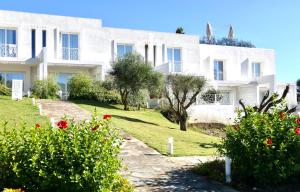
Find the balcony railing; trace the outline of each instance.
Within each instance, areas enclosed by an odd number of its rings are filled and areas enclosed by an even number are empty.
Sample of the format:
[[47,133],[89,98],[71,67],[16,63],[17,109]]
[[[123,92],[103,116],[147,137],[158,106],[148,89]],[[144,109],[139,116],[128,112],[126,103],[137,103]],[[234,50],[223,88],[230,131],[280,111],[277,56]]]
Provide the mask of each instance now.
[[8,44],[6,45],[0,45],[0,57],[16,57],[17,55],[17,45],[13,44]]
[[62,59],[65,60],[79,60],[79,48],[71,48],[63,47],[62,50]]
[[207,94],[199,95],[196,101],[196,105],[209,105],[213,104],[228,105],[233,105],[233,98],[229,92],[228,93],[212,94]]
[[183,69],[182,68],[182,63],[184,62],[180,61],[169,61],[168,64],[170,68],[170,72],[177,73],[181,73]]

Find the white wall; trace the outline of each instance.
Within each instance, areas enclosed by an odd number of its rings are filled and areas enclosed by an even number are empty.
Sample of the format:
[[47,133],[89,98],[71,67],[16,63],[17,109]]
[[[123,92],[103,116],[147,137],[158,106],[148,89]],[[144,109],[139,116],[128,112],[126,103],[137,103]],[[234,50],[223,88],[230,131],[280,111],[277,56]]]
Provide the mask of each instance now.
[[[61,57],[61,39],[60,37],[61,33],[78,33],[79,37],[80,61],[101,61],[101,55],[104,51],[104,47],[101,44],[100,31],[102,23],[100,19],[91,19],[71,17],[60,16],[41,14],[36,14],[11,11],[0,11],[0,28],[13,28],[17,30],[17,42],[18,50],[17,59],[22,61],[30,59],[32,55],[31,52],[31,30],[36,29],[36,56],[38,56],[42,50],[42,30],[47,30],[47,45],[48,59],[49,61],[57,59]],[[57,32],[57,47],[55,47],[55,32]],[[57,55],[55,55],[55,50],[57,50]]]
[[[270,49],[252,48],[238,47],[228,46],[212,45],[200,44],[200,69],[207,79],[212,80],[214,79],[214,72],[213,74],[214,66],[214,60],[223,60],[224,64],[224,80],[232,81],[239,80],[248,80],[252,79],[251,76],[251,63],[256,62],[261,63],[261,68],[262,76],[269,75],[275,75],[275,51]],[[245,72],[247,77],[242,76],[242,66],[243,66],[249,69]]]
[[[119,43],[133,44],[134,50],[140,54],[144,57],[145,55],[145,45],[148,44],[148,61],[153,63],[153,46],[156,45],[156,69],[161,72],[168,73],[168,69],[166,65],[167,61],[167,48],[170,47],[181,48],[182,52],[183,70],[184,73],[196,74],[199,73],[199,37],[197,36],[179,34],[148,31],[138,30],[125,29],[111,28],[104,27],[103,30],[104,31],[105,39],[109,39],[110,43],[109,48],[110,53],[106,53],[108,54],[112,60],[116,55],[116,45]],[[165,46],[165,60],[163,61],[162,51],[163,43]],[[108,63],[107,69],[109,70],[110,66],[109,61],[105,61]],[[114,54],[111,52],[114,51]]]
[[231,105],[193,105],[188,109],[189,117],[189,123],[195,123],[199,122],[204,123],[202,122],[209,123],[217,123],[228,124],[232,124],[236,115],[235,112],[235,107]]

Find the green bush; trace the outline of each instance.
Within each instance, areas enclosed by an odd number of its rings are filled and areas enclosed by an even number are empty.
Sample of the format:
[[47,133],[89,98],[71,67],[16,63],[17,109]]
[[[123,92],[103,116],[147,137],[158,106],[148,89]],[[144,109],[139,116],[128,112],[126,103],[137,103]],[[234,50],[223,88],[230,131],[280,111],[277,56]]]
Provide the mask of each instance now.
[[69,92],[69,99],[78,100],[92,100],[97,101],[101,103],[113,104],[120,103],[120,97],[112,81],[93,81],[91,77],[87,75],[83,74],[80,74],[73,76],[70,80],[68,84]]
[[291,176],[295,174],[295,167],[300,148],[300,118],[293,115],[282,112],[282,105],[273,106],[271,113],[264,113],[255,111],[252,107],[246,107],[247,117],[243,116],[239,110],[235,126],[228,126],[226,133],[226,137],[220,147],[220,152],[225,155],[231,158],[237,174],[240,180],[246,183],[252,182],[259,185],[278,184],[291,179]]
[[8,131],[6,126],[0,128],[0,186],[4,186],[8,188],[23,188],[29,191],[113,191],[131,191],[131,186],[118,173],[120,166],[120,161],[118,157],[120,150],[121,140],[118,130],[110,125],[110,115],[105,115],[102,121],[94,115],[91,121],[84,121],[76,123],[65,119],[57,123],[57,127],[53,128],[49,127],[42,127],[38,124],[34,127],[29,128],[24,126],[22,129]]
[[194,172],[202,176],[204,176],[208,178],[209,179],[221,182],[224,182],[225,178],[225,161],[216,159],[216,160],[203,163],[200,163],[196,166],[193,169]]
[[85,74],[77,74],[73,76],[72,77],[68,83],[69,94],[69,98],[72,99],[90,99],[93,97],[92,92],[93,81],[91,77]]
[[36,80],[34,83],[32,90],[32,94],[36,97],[42,99],[49,99],[58,98],[58,96],[57,92],[58,92],[60,88],[58,84],[57,83],[54,78],[49,78],[46,80]]
[[11,95],[11,89],[0,83],[0,95],[4,95],[9,96]]
[[133,92],[129,94],[128,101],[129,101],[129,105],[137,110],[140,110],[141,107],[147,107],[148,97],[149,99],[149,94],[148,90],[144,89],[143,89],[141,90],[140,90],[136,93]]
[[118,92],[114,87],[110,81],[106,81],[100,82],[102,81],[95,81],[93,85],[93,90],[91,94],[94,100],[102,103],[111,104],[115,104],[120,103],[120,96]]

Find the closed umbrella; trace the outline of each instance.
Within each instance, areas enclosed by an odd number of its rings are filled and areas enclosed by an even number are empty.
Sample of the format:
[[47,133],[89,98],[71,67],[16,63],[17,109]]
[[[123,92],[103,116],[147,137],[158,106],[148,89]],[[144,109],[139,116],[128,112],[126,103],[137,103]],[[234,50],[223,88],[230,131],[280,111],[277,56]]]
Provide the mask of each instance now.
[[213,31],[211,26],[210,23],[207,23],[206,30],[206,36],[208,40],[212,40],[213,36]]
[[230,27],[228,35],[228,39],[229,39],[233,40],[234,38],[234,31],[232,26],[230,24]]

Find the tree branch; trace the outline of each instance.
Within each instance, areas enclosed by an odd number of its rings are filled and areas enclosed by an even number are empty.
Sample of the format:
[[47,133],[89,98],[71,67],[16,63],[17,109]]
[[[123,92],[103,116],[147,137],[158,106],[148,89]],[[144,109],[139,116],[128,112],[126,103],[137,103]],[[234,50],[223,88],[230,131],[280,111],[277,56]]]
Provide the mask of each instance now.
[[242,107],[244,111],[245,115],[246,118],[248,115],[246,108],[243,102],[242,103],[242,98],[241,100],[240,98],[239,103]]
[[266,112],[273,106],[279,103],[284,99],[285,99],[289,90],[289,85],[287,85],[280,99],[273,101],[270,102],[266,107],[264,111],[265,112]]
[[184,108],[185,109],[189,108],[196,100],[197,95],[200,93],[200,90],[199,90],[196,92],[195,93],[191,98],[189,102]]

